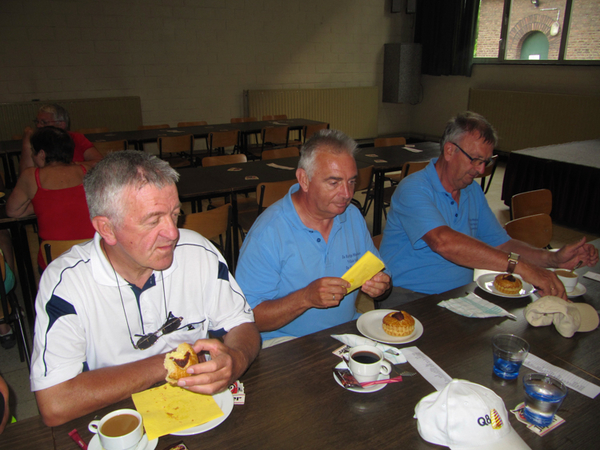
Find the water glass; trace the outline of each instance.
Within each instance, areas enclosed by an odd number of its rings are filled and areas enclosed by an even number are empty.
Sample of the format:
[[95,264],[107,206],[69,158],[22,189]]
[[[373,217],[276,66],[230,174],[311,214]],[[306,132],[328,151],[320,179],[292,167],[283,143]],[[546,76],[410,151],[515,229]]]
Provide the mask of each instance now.
[[567,393],[567,387],[559,380],[546,374],[538,373],[533,373],[523,376],[523,382],[525,393],[525,407],[523,414],[527,421],[539,427],[546,427],[552,423],[555,413],[559,408]]
[[492,340],[493,348],[493,356],[494,362],[493,371],[496,376],[506,380],[512,380],[518,377],[519,371],[522,364],[529,352],[530,345],[523,339],[515,335],[509,334],[500,334],[494,336]]

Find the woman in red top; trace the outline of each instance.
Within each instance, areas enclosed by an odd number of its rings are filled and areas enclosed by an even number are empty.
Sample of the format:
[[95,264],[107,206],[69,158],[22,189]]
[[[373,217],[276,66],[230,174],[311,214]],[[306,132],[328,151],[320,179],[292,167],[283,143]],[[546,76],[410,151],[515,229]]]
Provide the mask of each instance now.
[[[89,168],[85,162],[77,164],[73,162],[74,142],[66,131],[55,127],[44,127],[36,132],[31,138],[35,167],[25,169],[21,174],[13,191],[7,201],[6,208],[7,215],[11,217],[20,217],[32,214],[37,216],[39,234],[40,240],[68,240],[93,238],[95,231],[91,222],[82,182],[85,174]],[[38,256],[38,263],[41,269],[45,269],[41,247]]]

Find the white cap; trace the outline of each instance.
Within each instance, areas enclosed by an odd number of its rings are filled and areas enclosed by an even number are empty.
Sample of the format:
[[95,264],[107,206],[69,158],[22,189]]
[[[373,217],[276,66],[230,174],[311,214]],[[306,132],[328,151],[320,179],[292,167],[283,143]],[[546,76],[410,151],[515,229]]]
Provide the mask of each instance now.
[[558,297],[552,296],[545,296],[530,304],[524,311],[525,317],[530,324],[537,327],[554,324],[558,332],[563,336],[569,338],[573,336],[576,332],[586,332],[591,331],[597,328],[600,322],[598,314],[594,307],[586,303],[582,303],[568,302]]
[[498,450],[505,449],[512,450],[531,449],[512,428],[503,400],[491,390],[483,386],[463,380],[453,379],[442,391],[433,393],[423,398],[415,407],[415,416],[418,420],[418,431],[422,438],[428,442],[449,447],[453,450]]

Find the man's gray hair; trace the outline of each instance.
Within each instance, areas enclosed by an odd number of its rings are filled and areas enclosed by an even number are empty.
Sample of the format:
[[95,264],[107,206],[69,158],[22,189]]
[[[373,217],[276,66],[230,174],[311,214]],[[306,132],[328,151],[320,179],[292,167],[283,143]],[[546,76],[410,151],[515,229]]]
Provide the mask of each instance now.
[[127,188],[132,187],[139,190],[147,185],[151,185],[161,189],[166,186],[173,185],[179,180],[179,174],[165,161],[141,151],[128,150],[110,153],[107,157],[98,162],[85,176],[83,181],[90,217],[103,216],[108,217],[117,227],[121,225],[124,219],[124,206],[123,191]]
[[311,179],[316,169],[316,155],[321,151],[325,151],[334,154],[341,154],[346,153],[354,158],[358,144],[351,138],[339,130],[324,129],[317,132],[305,142],[301,149],[301,154],[298,167],[304,169],[308,176],[309,181]]
[[65,129],[70,131],[70,117],[68,111],[63,107],[57,104],[47,104],[43,105],[39,108],[39,112],[52,113],[55,121],[61,121],[65,122]]
[[451,119],[447,124],[440,143],[441,153],[443,153],[445,143],[450,142],[458,143],[464,135],[473,132],[477,132],[485,143],[492,144],[495,149],[498,138],[495,130],[489,122],[481,115],[470,111],[466,111]]

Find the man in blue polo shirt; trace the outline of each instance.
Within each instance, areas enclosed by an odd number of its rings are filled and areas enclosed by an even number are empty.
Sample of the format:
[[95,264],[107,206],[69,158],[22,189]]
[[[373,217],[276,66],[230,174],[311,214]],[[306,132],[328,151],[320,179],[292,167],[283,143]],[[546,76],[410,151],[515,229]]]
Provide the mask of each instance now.
[[[357,169],[354,154],[357,145],[351,138],[336,130],[323,130],[304,143],[296,175],[299,183],[291,187],[287,195],[262,213],[249,231],[242,247],[236,273],[236,278],[254,311],[255,320],[264,340],[263,347],[325,329],[358,318],[355,303],[358,290],[346,295],[350,284],[340,277],[367,251],[378,254],[363,218],[357,208],[350,204],[357,176]],[[374,298],[380,297],[390,289],[390,277],[381,271],[363,285],[362,291]]]
[[553,272],[543,269],[547,267],[573,268],[579,261],[592,266],[598,261],[598,251],[583,239],[556,252],[534,248],[523,242],[510,238],[499,223],[488,205],[481,188],[472,180],[483,172],[492,155],[497,139],[495,131],[484,117],[467,111],[449,121],[441,141],[441,156],[431,161],[426,168],[407,177],[396,190],[392,198],[390,211],[380,249],[384,261],[391,272],[395,286],[426,294],[440,293],[472,282],[474,268],[513,272],[540,289],[541,295],[555,295],[566,299],[564,287]]

